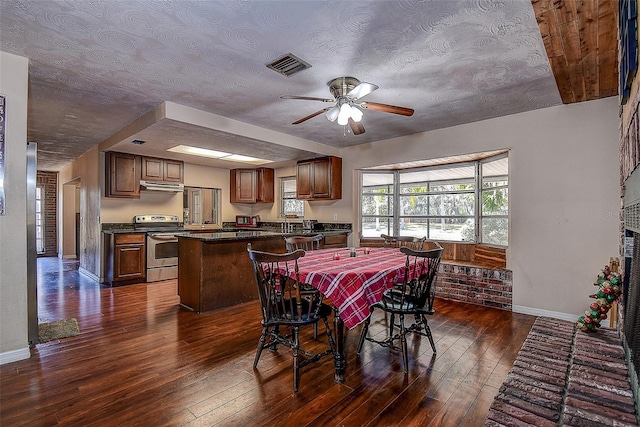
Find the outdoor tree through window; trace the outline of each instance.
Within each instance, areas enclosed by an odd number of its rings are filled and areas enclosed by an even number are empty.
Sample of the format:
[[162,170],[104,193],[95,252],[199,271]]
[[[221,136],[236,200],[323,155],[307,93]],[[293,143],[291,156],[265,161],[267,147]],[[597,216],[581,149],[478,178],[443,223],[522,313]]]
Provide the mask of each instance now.
[[423,237],[438,240],[479,242],[504,246],[508,246],[508,158],[506,154],[480,161],[437,166],[425,168],[390,171],[362,171],[361,231],[363,237],[378,237],[382,234]]

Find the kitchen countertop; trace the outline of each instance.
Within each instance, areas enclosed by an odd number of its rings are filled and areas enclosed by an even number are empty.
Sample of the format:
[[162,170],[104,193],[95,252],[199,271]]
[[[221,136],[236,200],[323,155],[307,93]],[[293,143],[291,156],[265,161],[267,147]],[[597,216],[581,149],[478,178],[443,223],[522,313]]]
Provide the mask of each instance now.
[[341,234],[350,233],[350,230],[340,229],[342,230],[329,230],[319,231],[305,230],[288,233],[276,232],[277,231],[255,230],[211,231],[186,233],[178,235],[179,237],[197,239],[205,241],[232,240],[241,240],[249,238],[253,239],[279,237],[309,234],[309,235],[322,234]]
[[[190,228],[173,228],[169,229],[160,227],[147,229],[137,229],[130,227],[116,227],[112,228],[104,229],[101,231],[106,234],[125,234],[155,232],[174,232],[178,235],[208,235],[207,240],[236,238],[275,236],[312,235],[321,234],[325,235],[351,233],[352,229],[343,229],[345,228],[319,230],[297,229],[286,233],[281,231],[277,228],[270,227],[254,228],[206,228],[202,229],[189,227]],[[245,233],[259,233],[257,234],[247,234]]]
[[193,233],[181,235],[178,237],[194,239],[205,241],[234,240],[241,240],[249,238],[253,239],[262,238],[269,238],[278,237],[283,234],[280,233],[265,231],[250,231],[225,231],[215,232]]

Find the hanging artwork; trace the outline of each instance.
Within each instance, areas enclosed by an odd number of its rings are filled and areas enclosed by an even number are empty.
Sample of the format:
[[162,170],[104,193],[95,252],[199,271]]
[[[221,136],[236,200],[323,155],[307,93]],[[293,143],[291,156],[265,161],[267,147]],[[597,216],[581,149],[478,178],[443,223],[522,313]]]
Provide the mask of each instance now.
[[4,189],[5,187],[4,183],[5,167],[5,127],[6,109],[5,96],[0,94],[0,215],[5,215],[5,193]]

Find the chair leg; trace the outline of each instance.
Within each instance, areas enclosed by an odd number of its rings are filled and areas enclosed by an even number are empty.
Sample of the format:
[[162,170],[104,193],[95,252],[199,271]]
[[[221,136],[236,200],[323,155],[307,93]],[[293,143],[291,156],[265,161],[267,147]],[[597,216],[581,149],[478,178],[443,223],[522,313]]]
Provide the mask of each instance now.
[[400,321],[400,327],[401,347],[403,360],[403,364],[404,374],[408,373],[408,353],[406,336],[406,332],[404,322],[404,315],[400,313],[399,317]]
[[391,312],[390,316],[389,331],[389,335],[388,335],[390,339],[393,337],[393,333],[395,322],[395,314]]
[[371,313],[369,316],[365,321],[360,335],[359,342],[357,349],[357,353],[360,353],[362,349],[364,341],[366,337],[371,319],[372,314],[373,312],[373,308],[371,309]]
[[337,347],[331,330],[330,327],[328,319],[325,317],[323,317],[324,325],[325,323],[325,328],[331,350],[334,354],[335,355]]
[[266,337],[268,329],[267,327],[263,327],[261,336],[260,337],[257,348],[256,354],[254,360],[253,368],[256,369],[258,363],[266,340]]
[[316,323],[312,326],[314,326],[314,340],[317,340],[318,338],[318,323]]
[[434,354],[436,353],[436,349],[433,337],[429,325],[428,325],[426,317],[422,314],[422,319],[425,330],[426,333],[432,348]]
[[292,351],[293,349],[293,391],[296,392],[298,391],[299,383],[299,328],[294,326],[293,331]]

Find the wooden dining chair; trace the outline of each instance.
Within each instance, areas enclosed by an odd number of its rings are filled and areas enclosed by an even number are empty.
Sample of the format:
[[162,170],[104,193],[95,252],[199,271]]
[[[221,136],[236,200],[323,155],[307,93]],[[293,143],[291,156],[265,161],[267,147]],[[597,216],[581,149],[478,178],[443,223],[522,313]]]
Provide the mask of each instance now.
[[414,250],[423,250],[423,247],[426,240],[426,236],[421,238],[410,236],[390,236],[382,233],[380,237],[384,239],[383,247],[391,247],[395,248],[408,247]]
[[[328,318],[334,310],[322,302],[322,294],[318,292],[304,292],[300,285],[297,260],[306,253],[302,250],[281,254],[276,254],[251,250],[251,243],[247,243],[247,249],[249,258],[252,263],[255,279],[257,286],[262,315],[262,330],[252,368],[256,369],[263,349],[268,348],[276,352],[278,344],[290,347],[293,353],[293,390],[297,393],[299,385],[299,369],[307,364],[318,360],[327,355],[333,355],[336,348],[333,336],[330,328]],[[322,352],[313,354],[300,348],[299,327],[313,324],[317,324],[320,320],[324,321],[329,348]]]
[[[436,288],[437,271],[442,256],[443,248],[435,241],[437,248],[425,251],[418,251],[404,246],[399,250],[406,255],[405,270],[403,282],[385,291],[381,301],[371,306],[371,313],[365,321],[360,337],[357,352],[361,352],[365,339],[378,344],[382,346],[402,351],[404,373],[408,372],[407,334],[413,332],[427,337],[435,354],[436,348],[426,315],[432,315],[436,312],[433,307]],[[372,314],[377,307],[390,315],[387,337],[383,340],[377,340],[372,337],[367,336]],[[414,322],[408,327],[404,326],[406,316],[414,316]],[[399,349],[393,343],[399,339],[401,347]],[[399,327],[399,332],[394,334],[395,327]],[[397,315],[399,322],[394,322]]]
[[[317,250],[321,248],[321,243],[325,237],[321,234],[310,236],[290,236],[284,237],[286,252],[291,252],[300,249],[307,251]],[[319,292],[318,290],[306,284],[302,284],[303,289],[307,292]],[[314,326],[314,339],[318,339],[318,325],[317,322]]]
[[292,236],[284,237],[287,252],[292,252],[298,249],[302,249],[306,251],[316,250],[321,248],[321,243],[325,237],[321,234],[310,236]]

